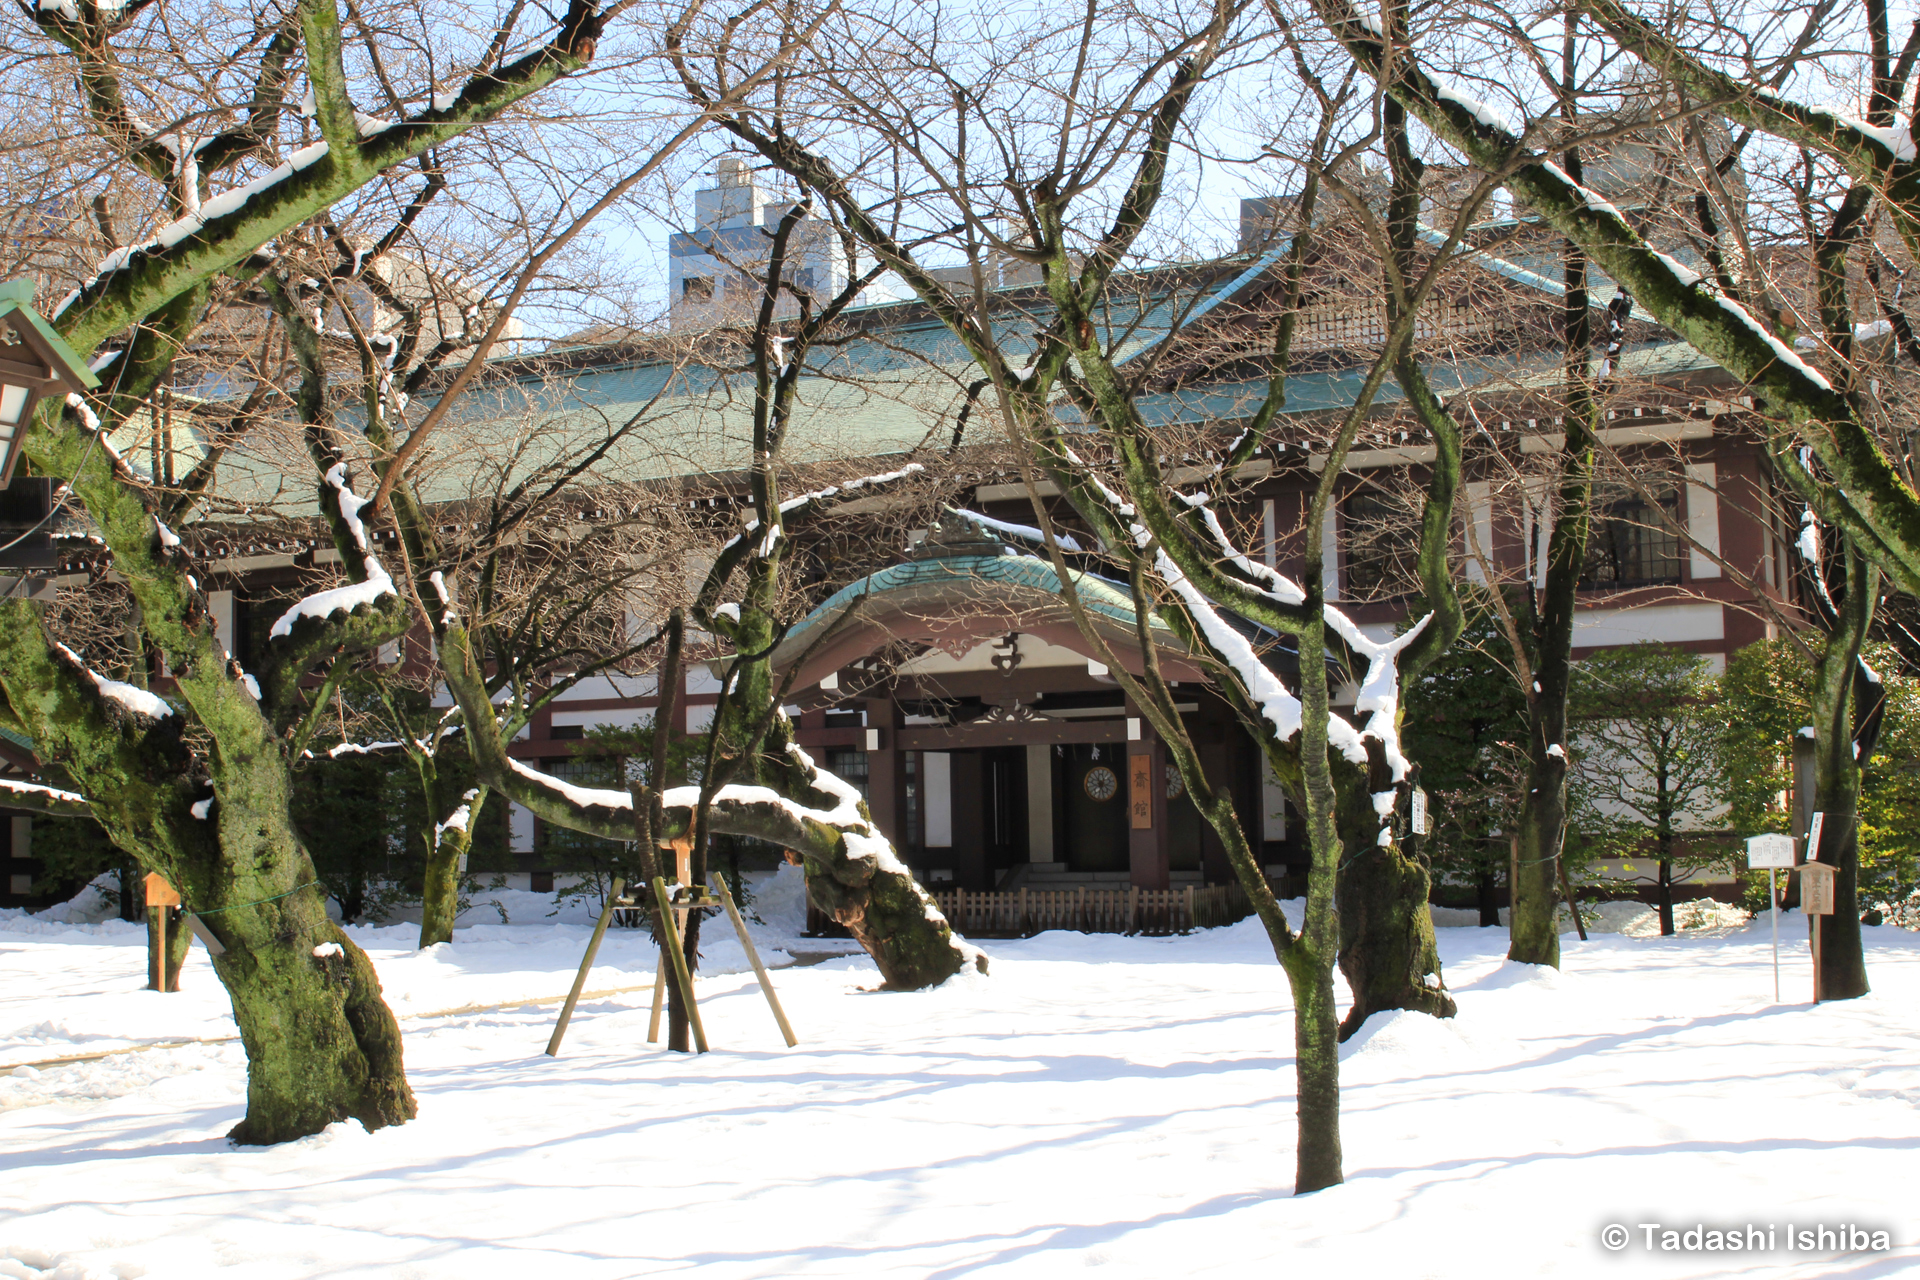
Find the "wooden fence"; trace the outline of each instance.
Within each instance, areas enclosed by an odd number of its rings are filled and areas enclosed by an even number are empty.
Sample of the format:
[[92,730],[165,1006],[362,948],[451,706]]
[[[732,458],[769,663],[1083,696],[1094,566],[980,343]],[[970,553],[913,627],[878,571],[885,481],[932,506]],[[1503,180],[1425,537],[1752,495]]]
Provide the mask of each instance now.
[[[983,892],[954,889],[928,890],[945,917],[961,934],[979,937],[1020,937],[1054,929],[1095,933],[1168,934],[1232,924],[1252,913],[1244,892],[1237,884],[1162,890],[1145,890],[1132,886],[1100,887],[1086,886],[1052,889],[1023,888],[1001,892]],[[815,933],[839,931],[830,918],[808,904],[808,930]]]

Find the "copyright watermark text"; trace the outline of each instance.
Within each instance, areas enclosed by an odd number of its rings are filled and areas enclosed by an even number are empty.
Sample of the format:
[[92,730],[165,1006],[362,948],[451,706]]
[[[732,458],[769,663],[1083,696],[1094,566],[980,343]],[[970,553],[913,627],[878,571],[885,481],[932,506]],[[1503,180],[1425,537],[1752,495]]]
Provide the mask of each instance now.
[[1885,1252],[1893,1248],[1890,1229],[1855,1223],[1751,1223],[1727,1224],[1638,1222],[1633,1224],[1611,1223],[1600,1228],[1599,1241],[1610,1252],[1683,1253],[1714,1252],[1755,1253],[1795,1252],[1824,1254]]

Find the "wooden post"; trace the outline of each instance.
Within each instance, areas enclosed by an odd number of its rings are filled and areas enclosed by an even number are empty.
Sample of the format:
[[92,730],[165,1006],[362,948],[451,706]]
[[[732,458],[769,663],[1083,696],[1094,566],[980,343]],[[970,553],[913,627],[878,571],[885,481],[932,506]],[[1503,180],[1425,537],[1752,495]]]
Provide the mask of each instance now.
[[670,963],[663,951],[657,962],[655,979],[653,989],[651,1014],[647,1039],[648,1043],[657,1043],[664,1004],[666,985],[666,974]]
[[1029,928],[1028,900],[1028,889],[1023,885],[1019,890],[1018,913],[1018,920],[1014,930],[1024,936]]
[[[704,1053],[709,1049],[694,995],[692,978],[687,966],[684,946],[679,940],[676,930],[670,926],[666,931],[672,942],[668,947],[675,980],[684,1000],[698,1053]],[[656,909],[669,918],[667,910],[669,901],[664,877],[654,876],[652,886],[656,901]]]
[[1128,933],[1138,932],[1138,924],[1139,886],[1130,884],[1128,894],[1128,903],[1126,927]]
[[1824,915],[1812,915],[1808,917],[1811,923],[1813,963],[1813,1000],[1816,1004],[1821,1002],[1823,996],[1821,963],[1822,959],[1822,936],[1824,932]]
[[797,1039],[779,1002],[767,972],[758,956],[743,919],[723,878],[716,870],[711,875],[724,907],[732,922],[754,972],[788,1047],[796,1047]]
[[591,936],[573,985],[564,1003],[545,1051],[548,1056],[557,1057],[559,1048],[615,909],[615,902],[625,887],[625,881],[618,876],[612,880],[611,890]]
[[149,969],[149,989],[165,993],[179,990],[177,973],[169,975],[169,910],[182,904],[182,897],[165,878],[157,873],[150,873],[145,878],[144,887],[148,921]]
[[165,908],[149,905],[147,909],[149,964],[149,990],[162,992],[166,990],[165,973],[167,946]]
[[967,932],[967,923],[965,917],[965,892],[962,886],[956,885],[955,892],[955,901],[952,925],[954,929],[963,933]]
[[1194,891],[1193,886],[1189,884],[1184,888],[1184,905],[1186,928],[1189,932],[1196,927],[1194,923]]

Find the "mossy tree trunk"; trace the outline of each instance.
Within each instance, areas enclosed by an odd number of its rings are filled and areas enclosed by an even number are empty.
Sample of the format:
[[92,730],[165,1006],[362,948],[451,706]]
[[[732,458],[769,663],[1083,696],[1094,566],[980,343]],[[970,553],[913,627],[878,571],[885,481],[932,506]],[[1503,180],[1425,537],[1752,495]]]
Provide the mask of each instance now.
[[1825,611],[1830,630],[1814,671],[1815,811],[1823,814],[1820,848],[1808,850],[1808,858],[1836,868],[1833,914],[1817,918],[1821,945],[1817,989],[1822,1000],[1857,998],[1868,993],[1858,897],[1858,824],[1862,766],[1876,747],[1884,706],[1884,688],[1859,659],[1879,591],[1879,574],[1849,543],[1838,556],[1844,567],[1844,588],[1823,595],[1837,606]]
[[[1431,866],[1425,855],[1407,846],[1399,823],[1383,824],[1373,797],[1392,793],[1395,812],[1410,806],[1411,779],[1395,777],[1378,740],[1369,742],[1369,759],[1364,769],[1343,761],[1336,766],[1339,828],[1344,846],[1354,852],[1343,859],[1336,887],[1341,934],[1339,964],[1355,1000],[1341,1026],[1341,1039],[1350,1038],[1373,1013],[1401,1008],[1449,1018],[1458,1010],[1445,986],[1429,903],[1432,885]],[[1460,428],[1402,339],[1393,367],[1409,408],[1435,443],[1435,455],[1422,508],[1417,564],[1422,596],[1431,612],[1415,645],[1399,659],[1401,687],[1420,677],[1458,637],[1465,621],[1454,580],[1453,513],[1464,466]],[[1388,100],[1382,118],[1391,179],[1385,231],[1393,260],[1383,271],[1382,291],[1390,324],[1399,326],[1418,310],[1411,283],[1420,279],[1422,264],[1417,255],[1424,170],[1410,143],[1404,111]],[[1405,697],[1395,708],[1397,734]]]
[[[249,1063],[247,1116],[230,1134],[237,1142],[270,1143],[301,1137],[349,1116],[373,1128],[410,1119],[416,1110],[402,1067],[398,1026],[381,1000],[378,981],[365,957],[328,918],[310,861],[288,818],[289,775],[255,704],[225,703],[224,746],[250,735],[257,750],[210,761],[197,758],[184,746],[180,714],[150,715],[104,693],[85,669],[61,651],[50,652],[35,609],[21,601],[0,605],[0,687],[14,722],[34,738],[39,752],[85,786],[88,806],[120,847],[139,851],[145,866],[165,876],[227,949],[213,964],[230,997]],[[230,681],[220,666],[203,677],[170,645],[178,680],[205,695],[210,681]],[[191,811],[204,801],[206,818]]]
[[[467,789],[444,821],[436,822],[424,863],[421,925],[419,946],[423,948],[452,941],[454,925],[459,912],[460,892],[473,842],[490,790],[483,785]],[[428,789],[430,799],[446,800],[439,785]],[[440,780],[436,771],[434,781]]]

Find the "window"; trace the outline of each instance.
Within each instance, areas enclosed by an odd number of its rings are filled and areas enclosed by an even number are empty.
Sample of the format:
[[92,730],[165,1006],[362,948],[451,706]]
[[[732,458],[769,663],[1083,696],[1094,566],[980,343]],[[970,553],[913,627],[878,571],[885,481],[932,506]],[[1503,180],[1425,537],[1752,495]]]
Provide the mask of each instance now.
[[714,281],[712,277],[696,276],[688,276],[682,278],[682,299],[691,302],[710,302],[714,294]]
[[[539,762],[539,768],[552,776],[579,787],[622,791],[626,790],[622,759],[616,756],[585,755],[563,758],[548,758]],[[541,826],[544,850],[555,852],[594,852],[602,854],[622,848],[622,843],[604,839],[543,822]]]
[[[1586,559],[1579,586],[1583,589],[1616,589],[1677,583],[1681,581],[1682,550],[1679,538],[1640,494],[1624,485],[1596,485]],[[1679,502],[1677,486],[1668,486],[1654,495],[1668,518],[1677,521]]]
[[863,799],[870,799],[868,758],[865,751],[848,748],[832,748],[826,751],[825,769],[856,788]]
[[1418,528],[1409,512],[1391,495],[1365,490],[1351,494],[1344,502],[1346,554],[1346,591],[1352,597],[1360,598],[1405,595],[1418,589]]
[[920,752],[901,752],[903,773],[905,778],[904,795],[904,811],[902,815],[903,841],[904,847],[916,851],[921,848],[919,781],[919,764]]
[[551,740],[584,740],[584,727],[580,725],[552,725],[549,736]]

